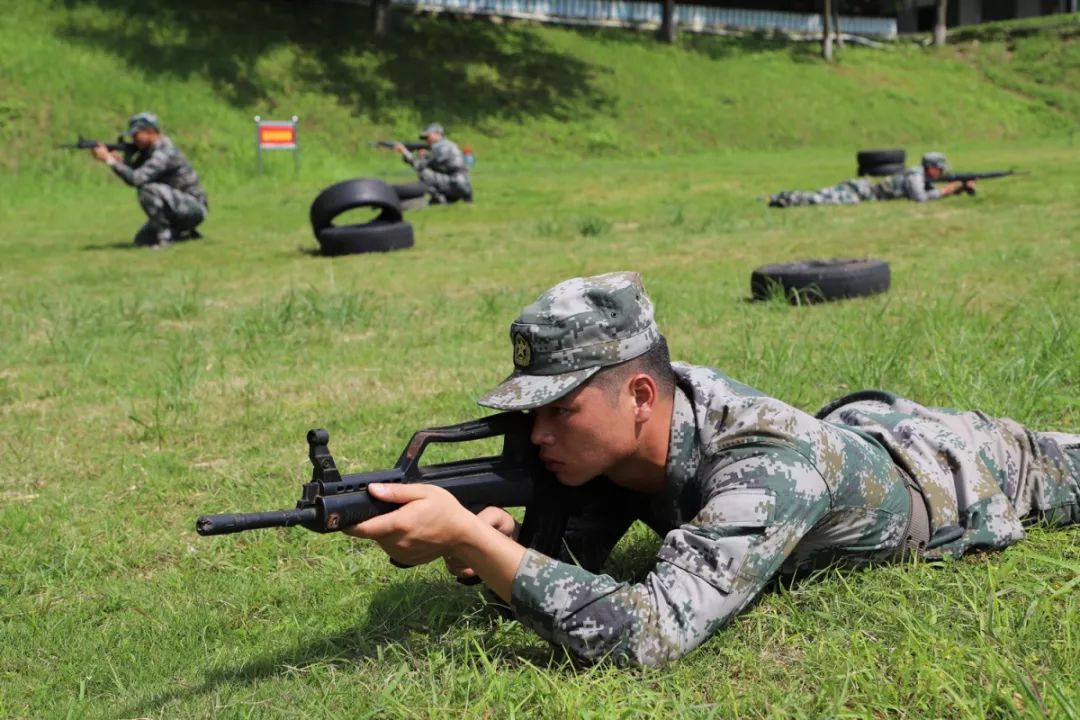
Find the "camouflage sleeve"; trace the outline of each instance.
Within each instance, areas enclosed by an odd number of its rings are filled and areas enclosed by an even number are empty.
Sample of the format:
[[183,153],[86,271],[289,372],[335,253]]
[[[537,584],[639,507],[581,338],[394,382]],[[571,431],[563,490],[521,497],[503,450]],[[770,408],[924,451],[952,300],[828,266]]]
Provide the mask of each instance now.
[[111,168],[116,175],[127,184],[131,186],[135,186],[134,175],[134,170],[125,162],[120,162],[112,165]]
[[427,165],[427,158],[414,155],[410,150],[405,150],[402,154],[402,158],[405,163],[413,168],[418,172],[424,169]]
[[929,200],[935,200],[941,198],[941,192],[926,182],[925,177],[922,173],[910,173],[905,176],[905,189],[908,198],[916,202],[925,202]]
[[668,533],[658,553],[656,565],[642,582],[630,585],[528,550],[513,581],[511,604],[519,620],[548,640],[567,648],[573,655],[588,661],[609,657],[617,663],[657,666],[678,658],[697,647],[757,595],[802,538],[829,508],[830,495],[822,477],[812,465],[793,451],[779,449],[748,455],[713,468],[707,480],[707,501],[692,521]]
[[173,154],[160,149],[152,152],[145,162],[134,169],[125,163],[119,163],[113,166],[112,170],[128,184],[137,187],[153,182],[170,170],[173,160]]

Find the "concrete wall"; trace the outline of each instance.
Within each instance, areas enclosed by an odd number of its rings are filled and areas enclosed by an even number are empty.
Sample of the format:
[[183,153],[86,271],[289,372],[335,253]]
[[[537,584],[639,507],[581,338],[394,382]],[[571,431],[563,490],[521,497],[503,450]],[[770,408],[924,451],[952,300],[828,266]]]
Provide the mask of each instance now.
[[1016,0],[1016,9],[1017,17],[1032,17],[1042,14],[1042,9],[1040,0]]
[[982,20],[982,8],[981,0],[954,0],[958,5],[958,16],[957,25],[979,24]]

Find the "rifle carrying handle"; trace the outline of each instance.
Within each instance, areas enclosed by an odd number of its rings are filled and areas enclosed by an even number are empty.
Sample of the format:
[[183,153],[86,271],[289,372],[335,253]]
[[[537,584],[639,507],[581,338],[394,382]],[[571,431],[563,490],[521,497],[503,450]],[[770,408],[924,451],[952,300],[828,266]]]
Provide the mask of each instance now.
[[423,429],[418,431],[413,435],[398,461],[396,467],[404,472],[405,477],[408,478],[419,472],[420,459],[430,443],[450,443],[477,440],[506,435],[517,430],[525,430],[528,426],[528,416],[521,412],[511,411],[453,425]]

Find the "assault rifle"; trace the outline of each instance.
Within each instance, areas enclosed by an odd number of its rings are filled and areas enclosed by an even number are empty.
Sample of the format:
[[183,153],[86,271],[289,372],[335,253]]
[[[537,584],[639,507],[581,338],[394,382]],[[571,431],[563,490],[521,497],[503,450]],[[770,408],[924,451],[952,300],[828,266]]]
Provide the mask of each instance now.
[[67,144],[61,144],[57,145],[57,149],[92,149],[99,144],[103,144],[111,152],[122,152],[128,154],[136,152],[137,148],[134,143],[125,141],[122,135],[118,137],[116,143],[104,143],[98,140],[85,138],[79,134],[77,143]]
[[[415,152],[419,150],[430,150],[430,145],[425,142],[406,142],[401,144],[410,152]],[[397,141],[380,140],[370,144],[373,147],[393,149],[397,143]]]
[[[521,412],[505,412],[459,424],[418,430],[412,437],[392,469],[342,475],[328,449],[329,435],[325,429],[314,429],[306,433],[313,473],[294,509],[250,513],[206,515],[197,518],[196,531],[203,536],[227,534],[263,528],[299,526],[320,534],[338,531],[400,507],[371,498],[366,489],[370,483],[429,483],[448,490],[460,503],[476,513],[487,506],[526,507],[524,520],[516,541],[551,557],[558,557],[565,544],[582,566],[599,569],[611,548],[574,547],[575,516],[597,513],[601,507],[608,516],[630,506],[625,503],[630,494],[601,477],[575,488],[563,486],[540,464],[535,446],[530,442],[531,416]],[[421,466],[422,453],[433,443],[457,443],[503,436],[502,450],[499,455]]]
[[956,182],[962,182],[961,190],[970,195],[976,195],[975,187],[971,187],[968,183],[976,180],[991,179],[1027,173],[1018,172],[1014,170],[1008,170],[1006,171],[997,171],[966,173],[955,173],[943,175],[933,182],[939,183]]

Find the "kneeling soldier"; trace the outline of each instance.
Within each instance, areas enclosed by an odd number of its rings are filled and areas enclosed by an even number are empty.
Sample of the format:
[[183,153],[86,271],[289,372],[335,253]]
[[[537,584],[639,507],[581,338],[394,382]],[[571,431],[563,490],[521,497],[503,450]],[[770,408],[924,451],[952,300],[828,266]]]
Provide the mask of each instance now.
[[109,166],[118,177],[138,190],[138,199],[149,220],[135,235],[134,242],[137,246],[165,247],[178,240],[201,237],[196,228],[208,215],[207,194],[189,161],[167,136],[161,134],[157,115],[144,111],[133,116],[128,121],[127,133],[131,136],[134,149],[121,158],[100,144],[93,149],[95,157]]

